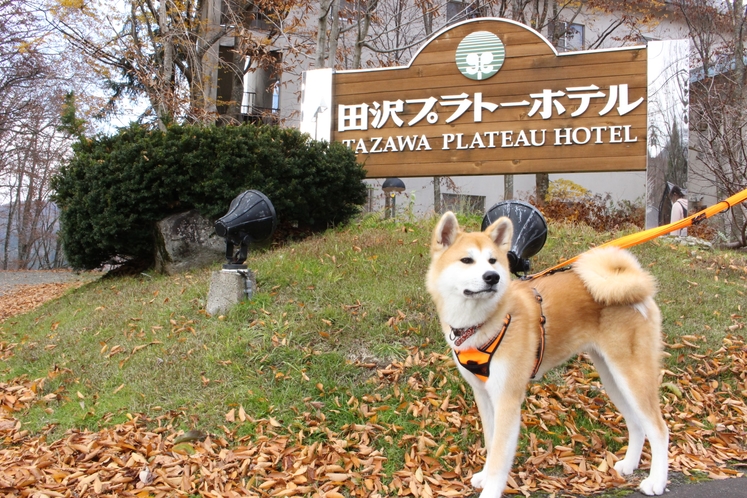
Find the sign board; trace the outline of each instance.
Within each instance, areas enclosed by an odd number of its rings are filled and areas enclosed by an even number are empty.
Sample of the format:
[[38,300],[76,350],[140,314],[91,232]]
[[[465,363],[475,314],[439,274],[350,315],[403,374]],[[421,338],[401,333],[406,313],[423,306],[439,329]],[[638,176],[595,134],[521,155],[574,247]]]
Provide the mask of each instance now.
[[645,46],[560,53],[540,33],[522,24],[506,19],[478,18],[446,27],[423,44],[408,66],[362,70],[336,71],[328,68],[304,72],[300,129],[315,138],[342,142],[355,152],[370,178],[629,171],[647,171],[649,218],[656,219],[662,182],[667,182],[667,163],[687,169],[689,43],[685,40],[652,41]]

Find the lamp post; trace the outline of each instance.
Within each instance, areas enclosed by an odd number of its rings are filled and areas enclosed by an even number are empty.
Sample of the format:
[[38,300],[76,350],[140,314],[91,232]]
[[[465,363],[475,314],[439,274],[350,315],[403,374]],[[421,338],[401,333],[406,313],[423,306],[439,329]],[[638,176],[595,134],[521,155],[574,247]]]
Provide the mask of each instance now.
[[[273,205],[265,195],[255,190],[247,190],[238,195],[231,203],[228,212],[214,223],[216,235],[225,238],[226,246],[226,262],[220,272],[213,272],[205,311],[212,315],[222,313],[242,300],[251,298],[254,288],[254,275],[245,264],[249,245],[254,242],[259,242],[270,238],[277,227],[277,216]],[[236,245],[239,249],[234,251]]]
[[[274,207],[268,198],[260,192],[255,190],[248,190],[238,195],[231,203],[228,213],[216,221],[214,226],[217,235],[226,239],[226,254],[227,264],[222,265],[224,269],[231,270],[246,269],[246,265],[243,264],[247,256],[249,243],[262,241],[271,237],[277,226],[277,218]],[[239,246],[238,252],[233,253],[235,244]]]
[[327,111],[328,108],[325,103],[323,98],[313,115],[314,120],[315,122],[315,126],[314,139],[318,141],[319,118],[320,114],[322,114]]
[[395,217],[396,211],[396,193],[402,193],[405,189],[405,184],[400,178],[387,178],[382,185],[383,190],[387,195],[385,203],[385,218]]

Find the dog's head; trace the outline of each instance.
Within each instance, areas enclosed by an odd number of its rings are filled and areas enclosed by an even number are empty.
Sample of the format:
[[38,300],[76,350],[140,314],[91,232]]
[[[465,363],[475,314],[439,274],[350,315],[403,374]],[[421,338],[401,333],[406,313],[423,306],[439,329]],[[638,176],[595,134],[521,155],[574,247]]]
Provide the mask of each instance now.
[[455,215],[447,211],[439,221],[433,233],[431,244],[431,260],[426,281],[427,288],[435,302],[441,319],[453,327],[467,327],[483,321],[492,313],[508,287],[510,280],[507,252],[510,248],[513,232],[513,225],[508,217],[501,217],[483,231],[468,233],[461,231]]

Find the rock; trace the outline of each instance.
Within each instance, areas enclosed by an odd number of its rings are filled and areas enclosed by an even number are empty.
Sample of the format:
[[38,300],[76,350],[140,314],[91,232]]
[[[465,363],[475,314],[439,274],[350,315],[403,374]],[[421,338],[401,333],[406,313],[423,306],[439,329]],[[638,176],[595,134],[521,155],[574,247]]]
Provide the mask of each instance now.
[[174,274],[220,262],[225,261],[225,240],[215,234],[213,223],[195,210],[176,214],[163,219],[157,223],[157,241],[155,269],[159,272],[169,274]]
[[698,247],[705,250],[713,250],[713,244],[709,241],[692,236],[679,236],[667,235],[662,238],[670,243],[676,243],[681,245],[686,246]]

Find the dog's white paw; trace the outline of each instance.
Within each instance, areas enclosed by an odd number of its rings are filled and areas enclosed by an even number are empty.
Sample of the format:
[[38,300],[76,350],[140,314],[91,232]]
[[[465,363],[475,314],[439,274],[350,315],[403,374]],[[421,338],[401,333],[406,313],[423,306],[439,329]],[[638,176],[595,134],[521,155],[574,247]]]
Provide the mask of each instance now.
[[650,496],[658,495],[662,495],[666,488],[666,478],[663,481],[650,476],[642,481],[639,487],[640,491],[644,494]]
[[474,488],[481,489],[485,488],[486,474],[485,470],[479,472],[474,474],[471,479],[471,484]]
[[478,497],[483,498],[501,498],[503,490],[503,488],[491,483],[487,483]]
[[633,462],[624,459],[619,461],[614,464],[614,469],[622,476],[630,475],[636,470],[637,464]]

